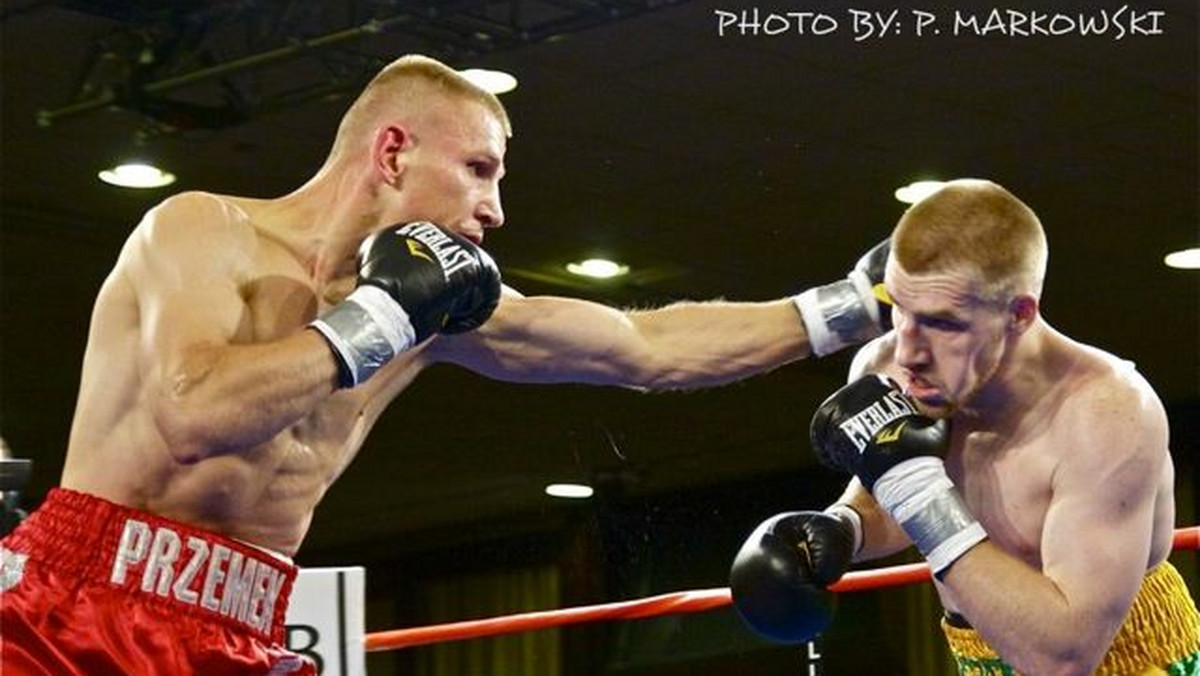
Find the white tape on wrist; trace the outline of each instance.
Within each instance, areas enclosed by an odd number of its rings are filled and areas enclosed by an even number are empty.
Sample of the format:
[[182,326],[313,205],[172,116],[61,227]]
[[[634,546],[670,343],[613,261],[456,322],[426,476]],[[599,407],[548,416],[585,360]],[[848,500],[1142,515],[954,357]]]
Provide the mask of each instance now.
[[924,456],[907,460],[890,469],[877,479],[872,490],[877,501],[889,512],[929,563],[934,575],[938,575],[976,544],[987,538],[987,534],[966,506],[946,473],[942,459],[931,456]]
[[345,300],[357,303],[364,308],[378,326],[381,333],[391,346],[394,355],[411,348],[415,343],[415,330],[406,311],[383,289],[370,285],[363,285],[356,288]]
[[824,317],[818,298],[818,288],[811,288],[791,298],[799,312],[808,337],[811,351],[818,356],[825,356],[840,349],[845,345],[830,331]]
[[866,272],[855,269],[848,276],[854,287],[861,303],[874,325],[879,326],[881,320],[880,315],[881,309],[875,297],[873,285]]
[[956,561],[976,545],[989,537],[979,522],[973,521],[971,523],[941,541],[928,552],[923,552],[934,576],[939,576]]
[[880,334],[879,310],[878,303],[874,298],[869,278],[863,272],[855,271],[849,277],[826,285],[811,288],[793,297],[807,331],[812,352],[818,356],[825,356],[851,345],[862,343]]
[[856,556],[861,549],[863,542],[863,531],[861,515],[855,509],[848,505],[843,503],[836,503],[826,508],[823,512],[829,515],[846,521],[851,527],[853,534],[853,552]]
[[342,302],[332,308],[320,318],[309,325],[322,334],[345,366],[345,375],[341,377],[343,387],[354,387],[365,381],[397,354],[410,348],[415,344],[415,331],[406,312],[385,290],[366,284],[357,288]]

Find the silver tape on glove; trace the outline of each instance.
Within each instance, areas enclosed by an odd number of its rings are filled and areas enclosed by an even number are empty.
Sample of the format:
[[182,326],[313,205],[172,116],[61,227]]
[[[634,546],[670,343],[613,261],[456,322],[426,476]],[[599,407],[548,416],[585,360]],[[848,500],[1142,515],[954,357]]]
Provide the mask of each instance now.
[[[794,297],[807,331],[812,351],[819,356],[830,354],[850,345],[860,344],[881,334],[878,305],[871,295],[869,281],[856,279],[852,277],[809,289]],[[860,288],[862,280],[868,285],[865,290]]]
[[364,382],[397,354],[412,347],[415,342],[415,332],[405,310],[383,290],[372,286],[360,286],[344,301],[310,324],[326,338],[346,368],[348,380],[343,376],[343,387],[354,387]]
[[934,574],[938,575],[973,546],[988,536],[969,510],[946,473],[943,460],[933,456],[919,456],[899,463],[880,476],[870,489],[881,506],[888,511],[929,563]]
[[938,575],[973,546],[987,537],[986,532],[970,512],[955,488],[951,486],[938,486],[925,495],[926,500],[919,511],[901,523],[903,530],[929,563],[934,575]]

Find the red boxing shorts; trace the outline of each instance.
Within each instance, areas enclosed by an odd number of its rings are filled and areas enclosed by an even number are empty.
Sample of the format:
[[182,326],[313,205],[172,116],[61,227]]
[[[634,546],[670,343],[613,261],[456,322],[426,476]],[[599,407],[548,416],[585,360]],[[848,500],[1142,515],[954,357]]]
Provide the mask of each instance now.
[[52,674],[56,676],[159,675],[185,676],[262,675],[316,676],[314,664],[283,649],[286,604],[298,569],[281,558],[229,538],[71,490],[53,489],[41,506],[0,543],[0,661],[5,675]]

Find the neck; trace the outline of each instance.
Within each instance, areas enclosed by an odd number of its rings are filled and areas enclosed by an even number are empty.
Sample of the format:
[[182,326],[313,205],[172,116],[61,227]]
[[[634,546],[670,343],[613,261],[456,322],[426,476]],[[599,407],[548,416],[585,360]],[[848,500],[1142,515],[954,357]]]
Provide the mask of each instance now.
[[355,180],[352,173],[326,167],[301,187],[289,194],[272,201],[263,218],[264,226],[288,249],[307,272],[319,289],[356,275],[355,257],[360,243],[377,225],[370,206],[373,202],[371,190],[362,180]]

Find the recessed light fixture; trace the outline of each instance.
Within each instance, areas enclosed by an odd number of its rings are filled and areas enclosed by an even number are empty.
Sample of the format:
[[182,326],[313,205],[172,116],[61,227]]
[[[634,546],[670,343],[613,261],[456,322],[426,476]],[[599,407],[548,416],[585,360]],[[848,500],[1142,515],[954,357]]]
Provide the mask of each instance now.
[[546,486],[544,490],[547,495],[554,497],[570,499],[586,499],[592,497],[594,491],[592,487],[584,484],[564,483],[554,483]]
[[1196,247],[1173,252],[1164,257],[1164,263],[1170,267],[1180,269],[1200,269],[1200,247]]
[[898,201],[911,204],[918,202],[944,186],[946,182],[938,181],[926,180],[911,183],[895,190],[894,195]]
[[142,189],[162,187],[174,183],[176,179],[175,175],[145,163],[132,162],[118,165],[109,169],[98,172],[99,179],[114,186]]
[[499,95],[511,91],[517,87],[518,81],[513,75],[502,71],[476,68],[459,71],[462,76],[490,93]]
[[566,270],[575,275],[599,279],[608,279],[625,275],[629,272],[628,266],[606,259],[595,258],[566,264]]

